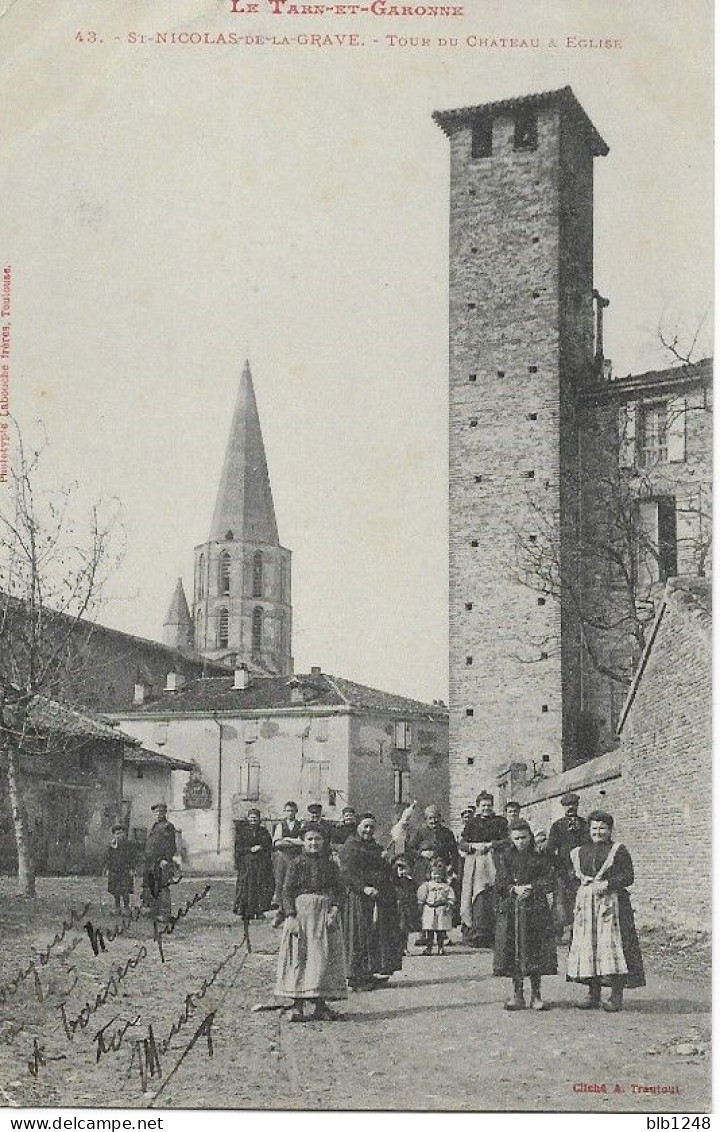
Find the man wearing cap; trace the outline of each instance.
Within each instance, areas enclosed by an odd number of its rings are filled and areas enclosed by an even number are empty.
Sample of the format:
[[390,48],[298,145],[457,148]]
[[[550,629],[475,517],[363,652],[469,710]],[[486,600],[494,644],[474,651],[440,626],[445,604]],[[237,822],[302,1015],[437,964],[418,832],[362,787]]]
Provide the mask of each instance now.
[[331,838],[333,845],[343,845],[349,836],[355,832],[358,824],[358,820],[355,808],[348,805],[342,809],[342,822],[333,826],[332,831]]
[[171,896],[170,889],[173,867],[173,859],[177,851],[176,828],[167,818],[167,807],[165,803],[157,803],[150,808],[157,813],[157,818],[148,835],[144,853],[143,888],[143,901],[150,909],[153,919],[169,919],[171,915]]
[[331,851],[331,840],[333,828],[330,822],[323,818],[322,813],[323,809],[321,803],[310,803],[307,808],[308,810],[308,817],[302,824],[302,832],[311,827],[318,830],[323,835],[323,855],[329,856]]
[[587,822],[583,818],[578,816],[579,795],[568,791],[560,800],[566,815],[553,823],[548,836],[546,852],[548,860],[553,865],[555,872],[555,883],[553,917],[557,938],[561,941],[565,928],[573,924],[575,900],[579,885],[571,859],[571,851],[581,845],[588,844],[590,839]]
[[508,823],[505,818],[494,813],[494,798],[489,792],[483,791],[477,796],[475,813],[468,820],[462,830],[459,846],[465,857],[461,898],[461,918],[465,939],[473,947],[493,947],[495,934],[495,870],[494,851],[506,848],[508,833]]

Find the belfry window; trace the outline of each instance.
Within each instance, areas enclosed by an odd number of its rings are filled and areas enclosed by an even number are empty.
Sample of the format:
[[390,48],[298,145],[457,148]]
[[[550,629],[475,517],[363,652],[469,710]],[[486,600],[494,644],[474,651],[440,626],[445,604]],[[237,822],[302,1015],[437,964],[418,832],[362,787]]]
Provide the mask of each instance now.
[[218,592],[222,595],[230,595],[230,554],[226,551],[222,551],[218,560]]
[[252,619],[252,649],[254,653],[258,651],[262,648],[263,626],[263,611],[261,607],[257,607],[253,610]]
[[223,607],[218,612],[217,635],[217,644],[218,648],[227,648],[229,641],[229,613],[228,609]]
[[263,556],[261,551],[257,551],[253,556],[252,569],[252,596],[260,599],[263,595]]
[[205,559],[204,554],[200,554],[198,561],[197,592],[198,599],[202,599],[205,595]]

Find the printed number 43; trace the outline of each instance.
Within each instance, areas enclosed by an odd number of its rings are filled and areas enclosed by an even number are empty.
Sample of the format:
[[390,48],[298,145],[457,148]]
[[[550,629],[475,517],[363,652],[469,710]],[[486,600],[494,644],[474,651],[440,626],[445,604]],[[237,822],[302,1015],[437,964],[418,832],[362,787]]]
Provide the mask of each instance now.
[[75,37],[75,41],[80,43],[84,42],[93,43],[98,42],[97,33],[94,31],[78,31]]

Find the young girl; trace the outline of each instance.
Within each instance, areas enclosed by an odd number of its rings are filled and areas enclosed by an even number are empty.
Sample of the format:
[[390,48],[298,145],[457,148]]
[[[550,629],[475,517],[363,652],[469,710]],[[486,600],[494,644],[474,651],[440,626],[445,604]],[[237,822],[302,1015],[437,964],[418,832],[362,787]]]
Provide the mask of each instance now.
[[601,1004],[601,987],[608,984],[611,989],[610,997],[602,1006],[608,1013],[622,1010],[624,987],[640,987],[645,985],[643,963],[630,900],[627,889],[634,881],[633,865],[629,852],[621,843],[612,841],[613,817],[604,811],[597,810],[588,815],[590,844],[579,846],[571,851],[571,860],[580,885],[576,897],[572,938],[567,965],[567,980],[586,983],[590,991],[587,1000],[579,1005],[583,1009],[599,1008]]
[[527,821],[518,820],[509,827],[510,846],[495,853],[497,908],[493,974],[500,976],[511,976],[514,994],[505,1004],[505,1009],[512,1011],[524,1009],[526,1005],[523,992],[524,978],[529,975],[531,991],[530,1008],[538,1011],[544,1009],[541,993],[541,976],[557,973],[557,957],[553,924],[546,897],[547,885],[547,867],[542,857],[535,853],[532,833]]
[[324,839],[320,830],[309,825],[303,833],[303,848],[300,857],[291,860],[285,876],[282,892],[282,911],[285,916],[278,960],[275,995],[293,1000],[292,1022],[305,1021],[304,1005],[306,1001],[314,1004],[314,1012],[309,1016],[313,1020],[334,1020],[339,1016],[327,1006],[327,1001],[345,998],[347,994],[343,936],[340,915],[342,886],[337,866],[326,854]]
[[444,954],[447,933],[452,927],[452,914],[455,901],[455,895],[451,885],[447,882],[447,869],[442,861],[433,860],[430,871],[430,879],[419,886],[417,895],[418,903],[421,913],[421,924],[425,936],[426,946],[421,954],[430,955],[432,951],[433,939],[437,941],[438,955]]

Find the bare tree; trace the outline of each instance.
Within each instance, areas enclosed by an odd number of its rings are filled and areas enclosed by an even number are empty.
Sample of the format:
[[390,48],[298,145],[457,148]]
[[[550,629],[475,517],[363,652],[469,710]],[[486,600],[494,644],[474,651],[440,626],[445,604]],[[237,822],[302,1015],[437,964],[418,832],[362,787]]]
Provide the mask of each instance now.
[[49,490],[42,487],[42,459],[47,441],[26,449],[18,428],[14,425],[8,482],[0,488],[0,752],[4,757],[8,793],[17,850],[19,884],[23,895],[35,895],[35,870],[23,797],[22,756],[32,748],[43,728],[43,702],[78,684],[85,661],[83,646],[92,619],[105,597],[107,583],[123,555],[124,539],[117,500],[95,504],[84,514],[77,483]]

